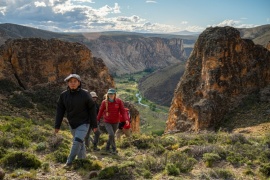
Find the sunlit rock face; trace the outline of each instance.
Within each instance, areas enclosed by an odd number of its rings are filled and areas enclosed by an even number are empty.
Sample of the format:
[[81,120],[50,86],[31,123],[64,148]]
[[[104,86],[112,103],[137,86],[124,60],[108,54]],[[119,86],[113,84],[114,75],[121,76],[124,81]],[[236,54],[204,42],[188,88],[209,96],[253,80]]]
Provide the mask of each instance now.
[[255,45],[251,40],[241,39],[240,34],[237,30],[231,27],[212,27],[206,29],[199,37],[189,58],[187,63],[185,72],[177,86],[174,95],[170,108],[165,132],[180,131],[188,131],[211,130],[215,128],[222,120],[225,114],[239,105],[244,98],[252,93],[262,90],[270,83],[270,52],[265,48],[259,45]]
[[25,38],[23,39],[18,39],[7,41],[0,49],[0,80],[7,79],[19,85],[22,89],[27,90],[37,86],[44,86],[54,84],[61,87],[66,87],[64,80],[69,74],[74,73],[79,74],[82,79],[82,87],[91,91],[95,91],[102,95],[105,94],[109,87],[114,87],[114,83],[113,78],[109,75],[108,70],[102,59],[92,57],[91,51],[83,44],[67,42],[55,39],[47,40],[39,38]]

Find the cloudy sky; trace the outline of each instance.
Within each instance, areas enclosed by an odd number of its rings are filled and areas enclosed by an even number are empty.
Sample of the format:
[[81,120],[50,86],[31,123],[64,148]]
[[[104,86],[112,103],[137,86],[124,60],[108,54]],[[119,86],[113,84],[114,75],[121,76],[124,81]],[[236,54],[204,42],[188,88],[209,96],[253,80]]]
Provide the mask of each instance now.
[[177,32],[186,30],[194,32],[200,32],[210,26],[225,26],[227,25],[235,27],[252,27],[266,24],[270,24],[270,0],[0,0],[0,23],[11,23],[29,26],[41,29],[57,32],[84,32],[113,31],[111,30],[122,31],[149,32],[154,33],[166,33]]

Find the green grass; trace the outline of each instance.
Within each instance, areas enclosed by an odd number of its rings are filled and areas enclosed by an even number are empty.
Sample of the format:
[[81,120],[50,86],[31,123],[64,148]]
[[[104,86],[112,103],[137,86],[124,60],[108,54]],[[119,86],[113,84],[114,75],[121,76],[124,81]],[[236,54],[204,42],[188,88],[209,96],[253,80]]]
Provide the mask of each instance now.
[[[21,179],[38,179],[45,174],[47,179],[52,179],[56,177],[60,179],[70,178],[70,172],[74,178],[87,178],[89,171],[99,171],[98,178],[137,179],[188,179],[192,178],[199,179],[259,179],[266,180],[269,176],[270,149],[268,148],[270,143],[270,134],[266,134],[262,136],[251,136],[240,134],[223,132],[213,133],[201,133],[197,134],[183,133],[159,136],[145,133],[139,134],[134,134],[128,139],[124,138],[117,141],[118,155],[104,154],[103,149],[98,152],[88,152],[87,159],[74,161],[74,165],[70,171],[62,170],[62,166],[65,162],[71,146],[71,139],[70,132],[63,129],[56,137],[53,133],[53,125],[52,121],[44,121],[43,125],[35,119],[29,119],[18,117],[4,116],[0,116],[0,166],[6,173],[6,179],[10,179],[14,178]],[[101,142],[100,147],[105,147],[106,140]],[[107,139],[108,135],[102,134],[103,138]],[[28,132],[41,132],[32,134]]]

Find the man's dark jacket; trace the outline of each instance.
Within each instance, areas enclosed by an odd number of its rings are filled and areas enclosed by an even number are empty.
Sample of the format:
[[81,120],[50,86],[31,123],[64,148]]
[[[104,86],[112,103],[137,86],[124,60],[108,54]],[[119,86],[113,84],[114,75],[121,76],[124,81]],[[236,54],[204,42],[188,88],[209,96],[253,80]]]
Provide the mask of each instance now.
[[73,91],[69,90],[69,89],[61,93],[61,94],[57,102],[57,112],[55,124],[55,129],[60,129],[60,128],[65,112],[67,113],[67,118],[72,129],[74,129],[83,124],[90,124],[91,129],[92,128],[97,128],[97,124],[96,115],[97,117],[95,103],[92,99],[90,93],[80,88],[77,90]]

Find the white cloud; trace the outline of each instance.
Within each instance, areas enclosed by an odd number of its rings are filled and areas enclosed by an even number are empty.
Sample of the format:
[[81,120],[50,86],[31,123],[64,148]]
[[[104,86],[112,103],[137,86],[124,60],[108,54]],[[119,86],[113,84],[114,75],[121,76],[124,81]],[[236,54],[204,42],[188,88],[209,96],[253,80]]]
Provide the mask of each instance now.
[[[34,0],[6,0],[4,3],[0,0],[0,23],[14,23],[57,32],[82,32],[105,31],[117,30],[122,31],[152,32],[159,33],[165,33],[176,32],[180,30],[180,28],[175,26],[157,23],[147,22],[147,20],[137,15],[126,16],[121,13],[121,8],[117,2],[113,6],[105,5],[96,9],[91,5],[95,2],[91,0]],[[187,28],[190,31],[197,31],[203,28],[196,26],[191,26]],[[189,23],[186,21],[182,21],[182,26]],[[156,3],[156,1],[145,1],[149,3]]]
[[34,3],[36,7],[46,7],[46,4],[43,2],[37,2],[39,1],[35,2]]
[[211,25],[212,26],[218,26],[220,27],[229,26],[237,28],[250,28],[258,26],[259,25],[249,24],[245,24],[240,21],[236,20],[225,20],[221,22],[220,23]]
[[152,0],[147,0],[146,3],[158,3],[156,1]]
[[270,18],[266,18],[268,19],[265,21],[270,22]]
[[91,0],[72,0],[72,1],[80,3],[96,3]]

